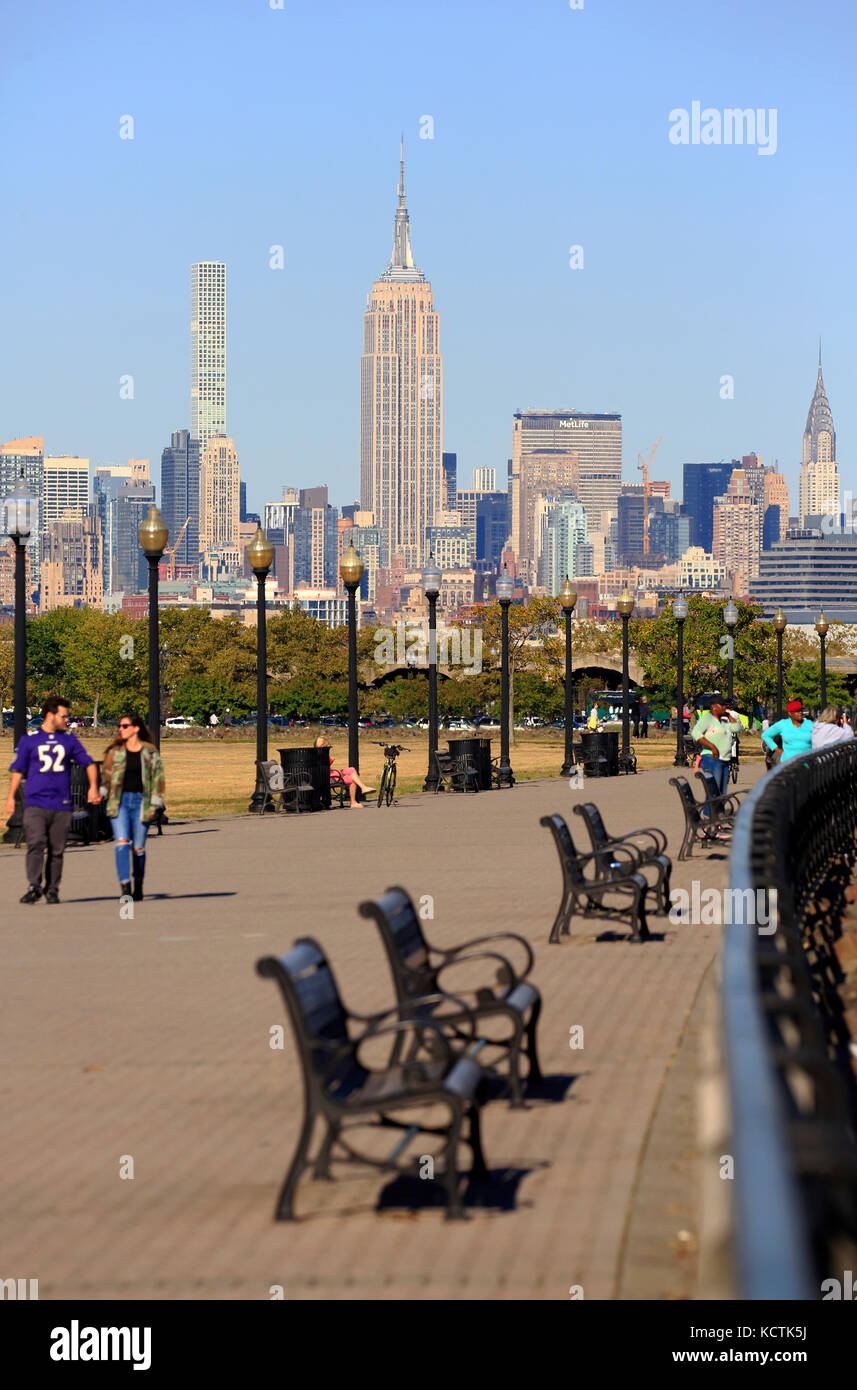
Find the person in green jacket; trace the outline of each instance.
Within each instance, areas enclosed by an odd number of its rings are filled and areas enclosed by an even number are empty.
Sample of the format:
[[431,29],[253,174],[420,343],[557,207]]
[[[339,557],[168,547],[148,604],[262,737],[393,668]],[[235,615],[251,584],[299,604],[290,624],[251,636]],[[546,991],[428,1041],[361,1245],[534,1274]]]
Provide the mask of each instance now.
[[813,722],[804,718],[803,707],[800,699],[794,699],[786,705],[786,717],[769,726],[762,734],[763,743],[771,750],[777,749],[773,738],[778,735],[782,742],[782,756],[780,762],[812,752],[812,738]]
[[[121,717],[116,737],[106,749],[101,771],[101,795],[107,798],[106,811],[112,825],[117,869],[122,898],[133,897],[134,901],[142,901],[146,857],[145,850],[148,827],[158,808],[164,805],[165,781],[162,761],[146,726],[137,712],[129,712]],[[131,885],[132,843],[133,847],[133,895]]]

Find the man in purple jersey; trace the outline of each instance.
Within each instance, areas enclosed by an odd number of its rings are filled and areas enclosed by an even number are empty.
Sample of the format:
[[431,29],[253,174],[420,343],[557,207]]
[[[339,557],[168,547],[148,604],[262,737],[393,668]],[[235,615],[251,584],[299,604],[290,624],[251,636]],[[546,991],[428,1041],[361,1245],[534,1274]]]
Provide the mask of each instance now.
[[71,781],[71,763],[86,766],[89,783],[88,801],[95,804],[100,801],[95,764],[76,736],[68,732],[69,703],[60,697],[49,697],[42,710],[43,723],[40,731],[21,737],[11,766],[12,776],[7,806],[7,815],[14,813],[17,790],[25,777],[25,806],[23,821],[27,845],[26,868],[29,888],[20,901],[29,904],[37,902],[42,895],[41,883],[45,850],[48,858],[44,866],[46,903],[59,903],[58,888],[62,872],[64,851],[72,814]]

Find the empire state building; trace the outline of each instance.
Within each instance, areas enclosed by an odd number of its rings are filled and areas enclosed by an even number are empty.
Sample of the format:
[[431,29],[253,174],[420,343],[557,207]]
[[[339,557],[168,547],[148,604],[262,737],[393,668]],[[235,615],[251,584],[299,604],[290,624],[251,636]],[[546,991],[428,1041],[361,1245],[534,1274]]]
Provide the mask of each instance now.
[[427,557],[425,535],[442,503],[442,360],[439,349],[439,316],[434,310],[430,283],[414,263],[405,198],[403,145],[392,254],[388,267],[372,287],[364,315],[364,340],[361,366],[361,509],[373,512],[380,532],[380,565],[389,567],[398,555],[403,556],[406,568],[419,568]]

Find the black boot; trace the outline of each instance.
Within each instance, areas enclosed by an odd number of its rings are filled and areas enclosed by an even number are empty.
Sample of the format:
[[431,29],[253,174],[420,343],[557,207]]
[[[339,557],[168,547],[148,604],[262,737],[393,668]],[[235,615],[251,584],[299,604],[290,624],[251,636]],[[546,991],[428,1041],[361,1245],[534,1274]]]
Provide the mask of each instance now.
[[146,857],[145,852],[139,854],[135,851],[132,857],[132,869],[134,880],[133,901],[143,901],[143,884],[145,869],[145,863]]
[[120,898],[131,898],[132,894],[132,886],[130,882],[120,882]]

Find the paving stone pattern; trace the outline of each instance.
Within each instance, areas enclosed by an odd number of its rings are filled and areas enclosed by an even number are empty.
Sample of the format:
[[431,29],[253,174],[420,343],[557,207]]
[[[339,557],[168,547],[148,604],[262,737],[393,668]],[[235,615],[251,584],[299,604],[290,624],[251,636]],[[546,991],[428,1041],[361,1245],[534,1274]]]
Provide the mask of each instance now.
[[[680,806],[667,769],[627,778],[590,781],[581,793],[559,777],[480,795],[404,796],[397,806],[299,816],[235,817],[173,825],[149,843],[148,897],[129,921],[121,919],[111,844],[67,851],[61,906],[22,907],[24,850],[0,849],[2,1004],[0,1011],[3,1203],[0,1218],[1,1277],[39,1278],[40,1298],[267,1299],[278,1285],[286,1298],[569,1299],[571,1286],[581,1286],[585,1299],[693,1297],[698,1218],[693,1050],[684,1048],[696,995],[719,949],[720,928],[650,920],[659,938],[641,946],[625,941],[621,925],[600,941],[600,923],[579,921],[560,946],[546,944],[562,885],[555,847],[539,816],[559,810],[582,841],[583,825],[571,812],[576,801],[593,798],[614,833],[653,823],[665,829],[674,855],[680,841]],[[313,934],[328,950],[346,1003],[362,1014],[390,1006],[393,990],[375,926],[357,915],[357,904],[395,883],[435,901],[426,934],[446,945],[492,930],[516,930],[532,942],[544,1007],[539,1032],[543,1070],[555,1081],[525,1112],[496,1099],[484,1111],[484,1147],[494,1178],[463,1223],[446,1223],[431,1183],[398,1184],[375,1170],[334,1165],[335,1183],[302,1181],[297,1197],[298,1223],[275,1223],[273,1206],[298,1133],[303,1103],[290,1030],[277,988],[254,973],[258,957],[285,952],[297,937]],[[675,866],[674,887],[725,885],[727,850]],[[584,1049],[570,1049],[570,1028],[584,1027]],[[269,1046],[274,1025],[285,1025],[284,1049]]]

